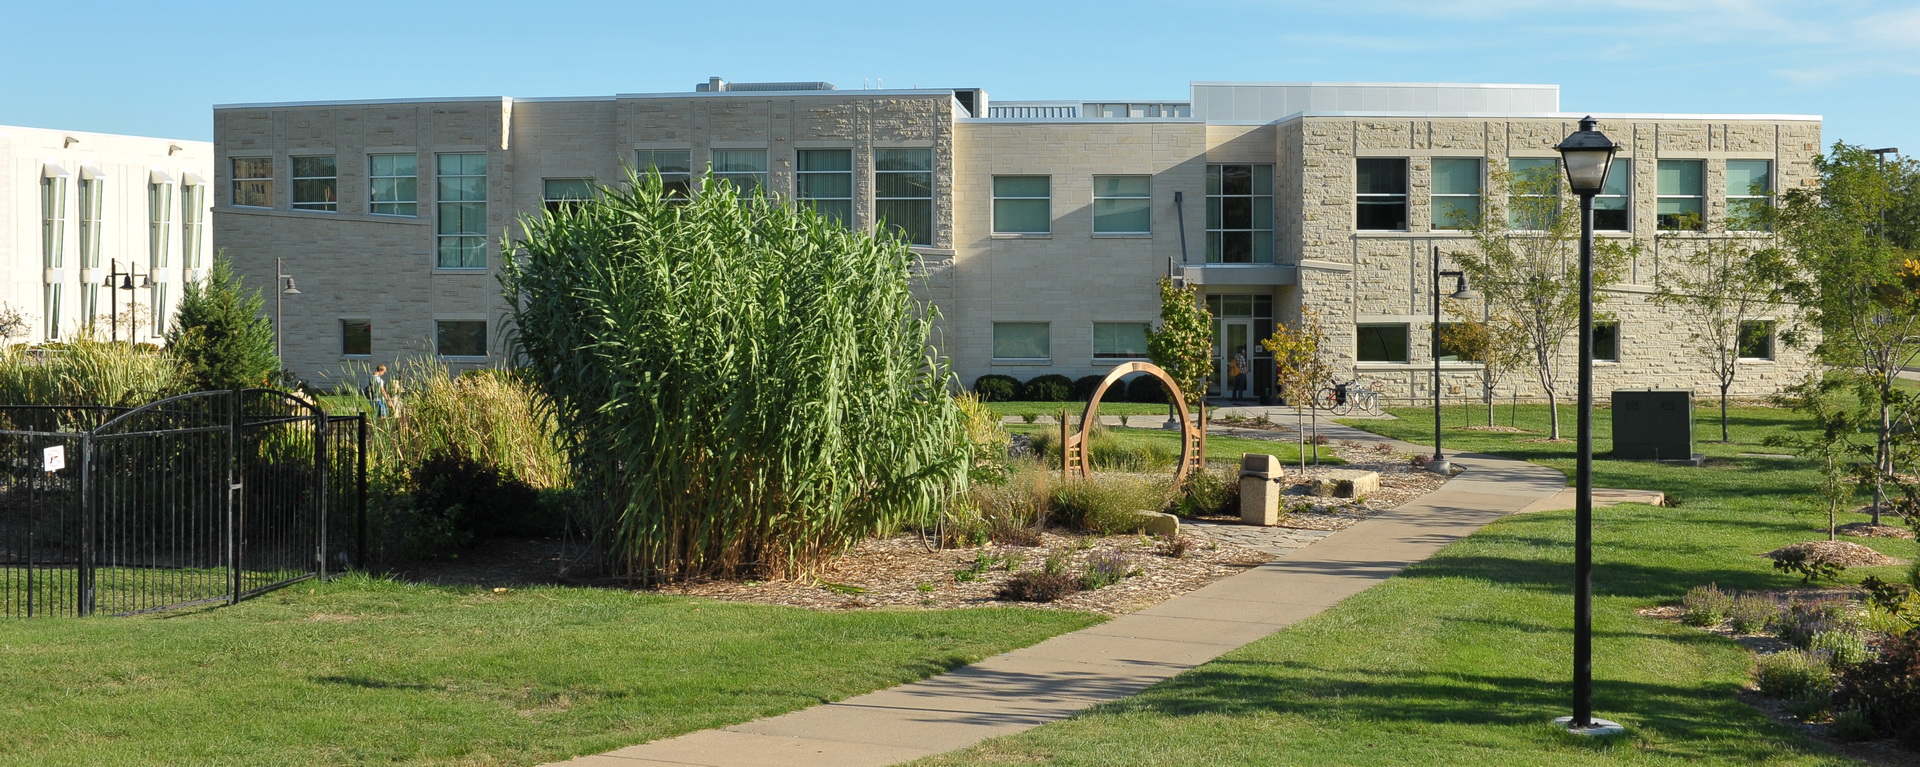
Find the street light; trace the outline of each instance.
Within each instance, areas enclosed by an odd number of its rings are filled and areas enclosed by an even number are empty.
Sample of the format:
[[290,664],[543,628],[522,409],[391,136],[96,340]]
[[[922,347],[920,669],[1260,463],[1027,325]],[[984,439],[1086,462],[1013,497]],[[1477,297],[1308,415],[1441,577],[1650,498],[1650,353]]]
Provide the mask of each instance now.
[[1579,130],[1554,147],[1560,152],[1572,192],[1579,196],[1581,221],[1578,353],[1575,573],[1574,681],[1573,716],[1555,719],[1570,732],[1589,735],[1613,735],[1624,731],[1620,724],[1592,717],[1592,440],[1593,366],[1592,351],[1593,319],[1592,272],[1594,233],[1593,197],[1600,192],[1619,146],[1597,129],[1597,121],[1589,116],[1579,121]]
[[293,277],[285,273],[282,259],[276,257],[276,280],[274,330],[275,352],[276,358],[280,358],[282,354],[282,335],[281,331],[282,319],[282,295],[296,295],[301,293],[295,285]]
[[1478,298],[1479,294],[1469,288],[1466,273],[1456,270],[1444,270],[1439,269],[1441,253],[1438,245],[1432,248],[1432,274],[1433,316],[1431,348],[1434,366],[1433,377],[1433,393],[1435,428],[1435,451],[1432,459],[1428,464],[1428,470],[1443,476],[1450,476],[1452,466],[1444,458],[1442,447],[1441,399],[1440,334],[1440,281],[1443,276],[1457,277],[1456,289],[1448,298],[1466,300]]
[[1873,149],[1864,150],[1868,153],[1876,155],[1880,163],[1884,165],[1885,159],[1885,155],[1890,154],[1898,154],[1900,150],[1896,147]]
[[[137,295],[132,292],[139,288],[151,288],[152,283],[149,275],[139,275],[136,266],[130,259],[128,271],[119,271],[117,259],[112,259],[110,263],[110,271],[102,284],[110,290],[110,335],[112,341],[117,342],[117,290],[129,291],[129,342],[134,343],[137,336],[136,326],[137,320]],[[136,286],[132,280],[136,276],[141,277],[141,283]]]

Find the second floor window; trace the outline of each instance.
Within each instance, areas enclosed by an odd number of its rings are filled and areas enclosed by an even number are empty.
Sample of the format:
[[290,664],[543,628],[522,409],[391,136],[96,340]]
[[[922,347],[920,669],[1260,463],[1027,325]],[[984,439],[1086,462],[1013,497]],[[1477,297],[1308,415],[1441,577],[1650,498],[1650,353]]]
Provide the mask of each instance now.
[[1431,204],[1432,228],[1436,230],[1458,230],[1467,228],[1479,219],[1481,200],[1481,161],[1476,158],[1434,158],[1432,169],[1432,189]]
[[149,185],[150,229],[150,266],[158,268],[169,266],[169,247],[171,240],[172,185],[164,182],[154,182]]
[[79,239],[81,266],[85,268],[97,268],[100,264],[100,251],[104,198],[105,178],[98,176],[87,178],[84,174],[78,183],[79,211]]
[[550,212],[559,212],[566,209],[578,209],[583,202],[594,197],[593,179],[585,178],[561,178],[557,179],[543,179],[543,200],[545,208]]
[[1766,229],[1765,213],[1771,204],[1771,162],[1767,160],[1726,160],[1727,229],[1731,231],[1760,231]]
[[718,181],[731,184],[743,198],[762,195],[767,186],[767,153],[764,149],[730,150],[712,150],[712,176]]
[[848,149],[802,149],[797,151],[796,180],[796,198],[815,211],[844,225],[850,225],[852,221],[853,190],[852,151]]
[[454,153],[437,155],[436,200],[438,205],[436,266],[443,268],[484,268],[486,264],[487,170],[486,155],[482,153]]
[[666,195],[684,198],[689,197],[691,171],[689,150],[679,149],[663,150],[637,150],[635,168],[643,177],[651,173],[659,175]]
[[1092,202],[1093,232],[1097,234],[1147,234],[1151,232],[1150,175],[1117,175],[1113,176],[1094,176]]
[[181,190],[182,233],[181,237],[183,266],[190,269],[200,269],[203,250],[205,213],[204,185],[199,183],[189,184],[182,183]]
[[413,154],[369,154],[369,200],[371,213],[386,215],[417,216],[418,183],[417,156]]
[[1657,208],[1658,228],[1662,230],[1703,230],[1703,162],[1699,160],[1659,160],[1657,166]]
[[899,148],[874,149],[875,214],[890,228],[914,245],[933,245],[933,151],[929,149]]
[[1359,230],[1398,231],[1407,229],[1407,161],[1402,158],[1358,158],[1356,162],[1356,211],[1355,228]]
[[1612,161],[1607,177],[1600,193],[1594,197],[1594,229],[1604,231],[1629,231],[1631,222],[1630,192],[1632,175],[1632,160],[1621,158]]
[[993,232],[1017,234],[1050,234],[1050,176],[993,176]]
[[1508,197],[1508,224],[1510,229],[1526,231],[1550,231],[1557,225],[1560,211],[1559,184],[1561,170],[1560,160],[1552,158],[1509,158],[1510,185]]
[[232,206],[273,207],[273,161],[271,157],[231,157]]
[[1274,247],[1273,229],[1274,209],[1273,166],[1264,164],[1219,164],[1207,166],[1206,257],[1207,263],[1272,263]]
[[66,216],[66,201],[65,196],[67,179],[65,175],[42,177],[41,184],[43,229],[42,233],[43,255],[43,267],[48,268],[61,268],[64,264],[64,244]]
[[291,158],[293,191],[292,209],[337,212],[337,177],[336,158],[332,155],[296,156]]

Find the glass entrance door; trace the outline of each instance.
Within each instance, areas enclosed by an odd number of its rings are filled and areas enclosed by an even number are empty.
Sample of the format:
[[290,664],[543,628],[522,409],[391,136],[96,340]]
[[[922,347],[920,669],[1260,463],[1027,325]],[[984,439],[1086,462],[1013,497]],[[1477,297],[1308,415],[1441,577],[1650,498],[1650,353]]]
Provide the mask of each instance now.
[[[1232,396],[1236,394],[1243,400],[1250,396],[1252,388],[1250,383],[1254,356],[1253,337],[1254,333],[1253,320],[1240,318],[1223,318],[1215,321],[1217,326],[1214,361],[1215,374],[1209,393],[1216,396]],[[1239,379],[1236,387],[1236,372]]]
[[1257,294],[1213,294],[1206,297],[1207,305],[1214,318],[1213,374],[1208,383],[1208,395],[1230,397],[1234,394],[1232,377],[1228,376],[1235,351],[1243,356],[1245,385],[1239,393],[1243,402],[1256,402],[1262,391],[1270,390],[1272,385],[1272,357],[1258,342],[1273,334],[1273,296]]

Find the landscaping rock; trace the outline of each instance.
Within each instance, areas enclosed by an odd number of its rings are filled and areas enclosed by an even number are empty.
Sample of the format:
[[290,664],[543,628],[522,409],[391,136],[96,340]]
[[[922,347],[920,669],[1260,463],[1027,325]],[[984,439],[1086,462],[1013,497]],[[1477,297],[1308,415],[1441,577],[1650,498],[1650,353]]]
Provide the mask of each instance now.
[[1370,495],[1379,491],[1380,479],[1378,472],[1351,470],[1333,470],[1311,480],[1310,491],[1314,496],[1325,497],[1353,498]]
[[1141,511],[1140,513],[1144,520],[1144,532],[1150,535],[1170,538],[1179,535],[1179,518],[1174,515],[1165,513],[1148,511]]

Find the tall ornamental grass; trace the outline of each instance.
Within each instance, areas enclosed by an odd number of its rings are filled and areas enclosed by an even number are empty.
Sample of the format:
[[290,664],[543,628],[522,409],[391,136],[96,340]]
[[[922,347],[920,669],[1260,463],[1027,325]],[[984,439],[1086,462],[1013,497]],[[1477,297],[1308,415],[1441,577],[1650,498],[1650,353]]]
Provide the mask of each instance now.
[[528,376],[551,398],[599,542],[617,571],[649,579],[758,573],[798,575],[865,536],[931,522],[966,484],[971,458],[945,364],[930,355],[931,315],[908,292],[915,259],[903,241],[849,229],[806,209],[737,195],[728,185],[707,178],[691,201],[666,197],[658,178],[629,176],[625,189],[604,188],[597,199],[524,224],[527,235],[503,268],[502,280]]
[[0,349],[0,404],[134,407],[190,390],[178,360],[167,350],[82,338],[34,353],[19,345]]

